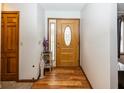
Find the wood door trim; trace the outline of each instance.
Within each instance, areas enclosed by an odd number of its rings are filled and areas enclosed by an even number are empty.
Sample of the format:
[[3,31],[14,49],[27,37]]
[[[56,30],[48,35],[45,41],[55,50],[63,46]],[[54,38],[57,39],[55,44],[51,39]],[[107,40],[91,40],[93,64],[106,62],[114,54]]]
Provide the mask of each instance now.
[[5,14],[9,13],[13,13],[18,14],[21,12],[17,11],[0,11],[3,13],[7,13]]
[[[20,12],[18,11],[2,11],[2,14],[7,14],[11,13],[19,15],[18,16],[18,20],[17,18],[18,22],[17,29],[18,29],[17,38],[18,36],[17,41],[17,49],[18,47],[17,52],[17,76],[16,81],[19,81],[19,37],[20,39],[19,35],[20,31],[19,33],[19,27],[20,19],[19,21],[20,16]],[[2,24],[1,23],[1,25],[2,25]]]
[[27,79],[23,79],[21,80],[16,81],[19,82],[34,82],[38,80]]
[[18,69],[17,74],[17,82],[19,79],[19,37],[20,39],[19,35],[20,31],[19,33],[19,27],[20,19],[19,21],[20,16],[20,12],[18,11],[15,12],[18,14],[18,45],[17,43],[18,47],[18,48],[17,52],[18,51],[17,55],[18,59],[16,60],[18,60],[17,65],[17,71]]
[[50,18],[49,16],[48,20],[53,19],[55,19],[58,20],[56,19],[61,20],[80,20],[80,18]]

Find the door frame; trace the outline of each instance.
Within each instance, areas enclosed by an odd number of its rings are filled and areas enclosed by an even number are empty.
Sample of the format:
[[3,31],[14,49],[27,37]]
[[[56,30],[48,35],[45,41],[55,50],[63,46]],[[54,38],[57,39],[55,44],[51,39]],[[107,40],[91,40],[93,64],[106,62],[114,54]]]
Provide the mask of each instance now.
[[[15,14],[18,14],[18,25],[17,24],[18,34],[17,35],[18,38],[17,38],[17,41],[18,41],[17,43],[17,65],[16,66],[17,66],[17,78],[16,78],[16,81],[19,81],[19,39],[20,37],[19,36],[20,35],[19,26],[20,26],[20,20],[19,20],[20,19],[20,12],[19,11],[1,11],[1,14],[3,13],[9,14],[9,13],[15,13]],[[1,15],[1,16],[3,16]],[[2,26],[2,24],[1,25]],[[1,19],[2,20],[2,19]],[[2,21],[1,22],[2,22]],[[1,39],[2,39],[2,38]]]
[[[49,24],[49,20],[55,19],[56,20],[78,20],[79,22],[78,30],[79,28],[78,35],[79,40],[78,38],[79,42],[78,40],[79,44],[79,51],[78,64],[80,67],[80,18],[49,18],[51,17],[47,18],[47,38],[49,43],[49,33],[50,35],[49,30],[49,26],[50,28]],[[57,46],[56,48],[56,54],[57,52]],[[56,68],[57,66],[57,61],[56,63]],[[57,34],[56,32],[56,36],[57,38]],[[56,37],[56,41],[57,43],[57,39]],[[56,28],[57,30],[57,25]],[[49,48],[49,47],[48,46],[48,48]],[[57,57],[57,56],[56,55],[56,57]]]

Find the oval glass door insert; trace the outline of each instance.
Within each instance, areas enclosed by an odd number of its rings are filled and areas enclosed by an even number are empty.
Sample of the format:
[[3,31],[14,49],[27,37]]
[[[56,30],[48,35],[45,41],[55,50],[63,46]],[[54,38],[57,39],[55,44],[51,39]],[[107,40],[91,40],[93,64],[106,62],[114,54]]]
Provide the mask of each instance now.
[[69,46],[71,42],[71,30],[69,26],[68,26],[66,27],[65,28],[64,35],[64,39],[66,46]]

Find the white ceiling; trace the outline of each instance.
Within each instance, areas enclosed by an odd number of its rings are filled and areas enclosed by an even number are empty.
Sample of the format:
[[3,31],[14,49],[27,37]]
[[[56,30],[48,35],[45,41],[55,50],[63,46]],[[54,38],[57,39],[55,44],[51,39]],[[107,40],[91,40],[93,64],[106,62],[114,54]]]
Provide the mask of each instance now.
[[41,6],[46,10],[51,11],[79,11],[83,8],[85,4],[83,3],[45,3],[43,4],[42,2]]
[[118,3],[117,5],[118,11],[124,11],[124,3]]

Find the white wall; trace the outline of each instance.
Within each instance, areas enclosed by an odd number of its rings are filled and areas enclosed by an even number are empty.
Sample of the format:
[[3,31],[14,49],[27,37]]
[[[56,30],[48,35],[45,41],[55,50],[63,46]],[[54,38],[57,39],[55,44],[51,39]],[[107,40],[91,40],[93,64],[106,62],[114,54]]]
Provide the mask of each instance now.
[[117,49],[117,4],[111,4],[110,9],[111,10],[110,15],[110,20],[111,18],[110,22],[112,23],[110,23],[111,27],[110,32],[110,88],[118,88],[118,64]]
[[117,75],[117,30],[116,32],[117,25],[116,21],[117,17],[117,5],[115,4],[88,4],[82,9],[81,14],[81,23],[80,28],[81,26],[80,37],[80,58],[81,66],[86,74],[93,88],[117,88],[118,84]]
[[[38,49],[34,51],[36,54],[37,55],[36,62],[39,62],[40,56],[42,50],[43,52],[43,47],[42,43],[45,36],[45,12],[43,8],[42,8],[40,4],[37,4],[37,31],[38,31],[36,36],[38,39],[36,40],[39,40],[38,44],[39,42],[39,47],[38,45],[36,49]],[[40,63],[38,63],[36,67],[37,67],[37,72],[36,70],[37,74],[36,75],[40,74],[39,73],[39,68],[38,70],[39,64]],[[34,73],[35,73],[35,72],[34,71]],[[43,75],[43,74],[42,73],[42,75]]]
[[45,25],[46,23],[45,28],[45,35],[47,38],[47,29],[48,27],[47,26],[48,22],[47,24],[48,20],[48,18],[80,18],[80,11],[47,11],[46,9],[45,14]]
[[[39,4],[16,4],[18,3],[12,4],[13,3],[9,4],[4,4],[3,9],[5,11],[20,11],[20,20],[19,27],[20,25],[19,33],[20,31],[19,46],[19,78],[20,80],[25,79],[30,79],[35,78],[36,80],[38,73],[38,66],[40,59],[40,55],[42,48],[42,43],[44,35],[44,17],[44,10],[42,9],[40,10]],[[35,68],[31,67],[34,65],[35,65]]]

